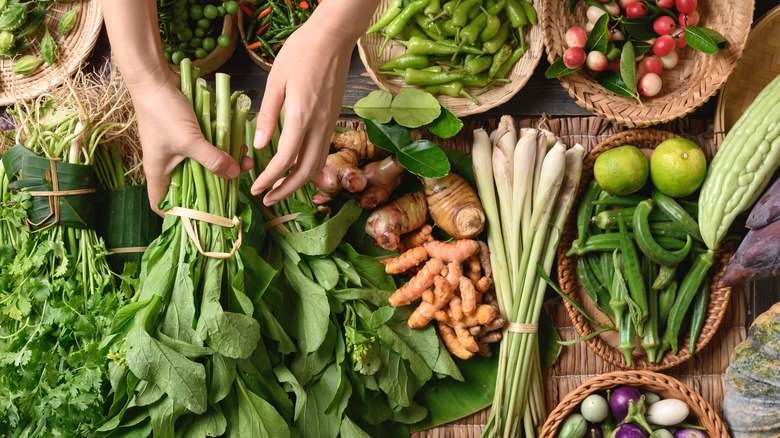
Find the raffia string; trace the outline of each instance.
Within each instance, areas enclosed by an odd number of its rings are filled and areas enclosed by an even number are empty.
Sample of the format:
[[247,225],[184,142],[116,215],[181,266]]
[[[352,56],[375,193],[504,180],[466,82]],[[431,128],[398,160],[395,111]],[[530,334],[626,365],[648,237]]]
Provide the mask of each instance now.
[[297,218],[301,213],[293,213],[283,216],[277,217],[265,223],[265,228],[268,229],[275,227],[279,227],[285,223],[293,220]]
[[112,248],[105,250],[110,253],[115,254],[141,253],[145,252],[148,246],[139,246],[137,247],[130,247]]
[[[201,255],[208,257],[219,259],[226,259],[232,257],[241,245],[242,241],[242,221],[236,215],[231,219],[205,212],[181,207],[173,207],[165,212],[166,215],[176,216],[181,218],[186,233]],[[195,220],[227,228],[238,227],[238,236],[230,252],[204,252],[198,235],[192,225],[192,220]]]
[[[52,191],[30,191],[29,194],[36,197],[48,197],[50,209],[50,213],[39,222],[35,223],[26,218],[24,220],[33,233],[37,233],[52,227],[59,223],[60,215],[59,196],[70,196],[96,193],[96,188],[89,188],[66,190],[59,190],[57,173],[55,160],[49,159],[50,166],[49,175],[52,186]],[[48,220],[54,215],[54,219],[51,224],[36,230],[32,230],[33,227],[39,226]]]
[[519,323],[509,322],[506,327],[506,331],[517,333],[527,333],[531,334],[538,333],[538,324],[531,324]]

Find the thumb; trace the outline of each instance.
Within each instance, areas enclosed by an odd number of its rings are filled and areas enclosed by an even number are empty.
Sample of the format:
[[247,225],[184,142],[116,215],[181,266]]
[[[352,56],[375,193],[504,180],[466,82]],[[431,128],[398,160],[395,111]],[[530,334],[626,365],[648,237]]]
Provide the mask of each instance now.
[[202,165],[208,171],[222,178],[231,179],[238,177],[240,173],[240,167],[231,156],[225,152],[218,149],[214,146],[204,140],[199,140],[191,147],[188,154],[190,158],[194,159]]

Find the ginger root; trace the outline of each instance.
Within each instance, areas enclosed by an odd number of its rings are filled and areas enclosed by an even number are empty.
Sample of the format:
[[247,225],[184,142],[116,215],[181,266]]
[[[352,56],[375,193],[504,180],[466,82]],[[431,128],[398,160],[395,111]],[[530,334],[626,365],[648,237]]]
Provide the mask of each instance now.
[[422,192],[413,192],[402,196],[391,203],[377,209],[369,216],[366,222],[365,230],[368,235],[375,239],[376,244],[386,250],[394,250],[398,248],[400,241],[400,236],[419,228],[424,224],[427,218],[427,205]]
[[343,149],[328,155],[325,166],[316,177],[311,180],[317,189],[317,193],[312,198],[313,204],[321,204],[331,201],[343,188],[351,193],[356,193],[361,191],[367,186],[367,179],[363,170],[358,167],[359,159],[358,153],[351,149]]
[[389,155],[389,152],[372,144],[369,140],[365,131],[349,130],[340,132],[334,131],[331,137],[331,144],[333,148],[337,150],[350,149],[356,152],[360,160],[373,161],[381,160]]
[[485,214],[477,193],[464,178],[450,171],[446,177],[436,179],[424,178],[423,182],[429,210],[434,223],[455,239],[468,239],[476,237],[483,229],[485,224]]
[[405,169],[398,162],[394,156],[390,156],[380,161],[371,162],[362,167],[367,180],[366,188],[359,195],[361,206],[364,209],[372,209],[388,201],[392,192],[399,186],[402,180],[401,175]]

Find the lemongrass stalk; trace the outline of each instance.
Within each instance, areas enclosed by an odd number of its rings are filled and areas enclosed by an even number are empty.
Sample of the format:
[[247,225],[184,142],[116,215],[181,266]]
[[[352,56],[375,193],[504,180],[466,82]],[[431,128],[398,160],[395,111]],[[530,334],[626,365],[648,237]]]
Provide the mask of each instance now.
[[533,171],[536,159],[536,143],[537,131],[533,129],[525,129],[521,131],[521,136],[516,145],[513,163],[513,172],[514,176],[513,183],[512,215],[514,223],[519,223],[520,227],[519,232],[515,233],[511,248],[517,251],[518,259],[524,247],[522,243],[525,236],[529,233],[531,214],[531,203],[533,199]]
[[[505,239],[511,239],[514,227],[512,221],[511,210],[514,151],[517,141],[517,136],[514,119],[510,116],[506,115],[501,118],[492,143],[494,148],[493,155],[494,178],[498,195],[499,210],[501,214],[502,231]],[[508,259],[510,268],[517,264],[512,257],[511,247],[509,247]],[[510,271],[510,277],[514,273]],[[500,155],[496,149],[500,150]]]
[[[558,138],[551,132],[545,129],[541,129],[537,145],[537,156],[540,157],[546,155],[551,148],[558,142]],[[534,173],[534,195],[536,195],[536,190],[539,185],[541,176],[542,174],[541,163],[537,162]]]

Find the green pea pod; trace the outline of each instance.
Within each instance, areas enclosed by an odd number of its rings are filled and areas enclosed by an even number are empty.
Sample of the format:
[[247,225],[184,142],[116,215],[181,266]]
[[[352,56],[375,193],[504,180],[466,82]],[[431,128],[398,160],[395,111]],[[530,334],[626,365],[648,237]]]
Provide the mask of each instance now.
[[401,0],[392,0],[388,6],[384,14],[371,26],[367,29],[366,34],[374,33],[379,31],[389,24],[400,14],[403,9]]
[[407,6],[389,23],[385,29],[385,38],[395,38],[401,33],[413,16],[419,12],[427,6],[430,0],[415,0]]
[[402,72],[379,72],[379,74],[402,76],[406,85],[417,85],[421,86],[434,85],[438,85],[456,81],[462,78],[462,74],[428,71],[408,68]]
[[650,228],[649,215],[653,208],[653,200],[646,200],[639,203],[636,208],[633,217],[633,228],[637,245],[642,252],[652,261],[661,265],[670,266],[676,266],[685,259],[690,251],[692,243],[691,237],[687,235],[686,246],[680,250],[675,252],[667,251],[656,242],[653,236]]
[[526,16],[523,8],[520,4],[520,2],[525,0],[507,0],[507,3],[505,7],[505,10],[508,18],[511,23],[512,27],[517,28],[523,27],[528,24],[528,20]]
[[691,318],[691,328],[689,340],[689,352],[692,356],[695,352],[697,341],[704,325],[707,315],[709,296],[709,285],[706,277],[694,298],[693,307],[693,312]]
[[441,25],[439,22],[429,22],[425,16],[418,14],[414,15],[414,19],[417,24],[422,30],[426,35],[429,39],[436,41],[442,40],[447,37],[441,34],[439,29]]
[[485,42],[497,35],[501,26],[501,22],[500,18],[496,15],[488,15],[486,24],[484,28],[481,32],[479,36],[479,41]]
[[488,72],[488,78],[491,79],[496,75],[499,69],[507,59],[511,56],[512,52],[512,48],[510,44],[505,44],[501,48],[493,57],[492,63]]
[[507,0],[500,0],[486,7],[487,12],[492,15],[497,15],[502,11],[503,11],[506,6],[507,2]]
[[523,9],[525,14],[528,21],[531,25],[536,25],[538,21],[537,13],[534,8],[531,2],[524,0],[518,0],[518,4],[519,3]]
[[472,44],[476,42],[480,34],[487,24],[488,18],[487,14],[483,12],[478,15],[471,22],[461,29],[461,31],[459,35],[461,40],[468,44]]
[[461,27],[465,26],[468,20],[469,13],[473,7],[477,6],[478,0],[463,0],[454,10],[452,14],[452,20],[455,26]]
[[437,14],[441,11],[441,5],[440,0],[431,0],[428,5],[423,11],[424,15],[431,16]]
[[497,79],[502,79],[506,78],[516,63],[525,53],[527,49],[526,45],[521,45],[514,49],[509,57],[498,70],[494,78]]
[[462,82],[458,81],[437,85],[426,86],[425,91],[434,95],[442,94],[453,97],[465,97],[467,98],[476,104],[480,103],[465,90]]
[[501,26],[498,33],[494,37],[487,41],[483,43],[482,47],[485,53],[491,54],[495,54],[504,44],[507,40],[510,34],[511,25],[509,21],[505,21]]
[[463,70],[470,75],[475,75],[479,73],[489,69],[492,63],[492,57],[487,55],[477,57],[465,62]]
[[428,67],[430,59],[425,55],[417,55],[409,53],[406,53],[395,58],[383,64],[378,69],[387,71],[392,70],[404,70],[408,68],[422,69]]

